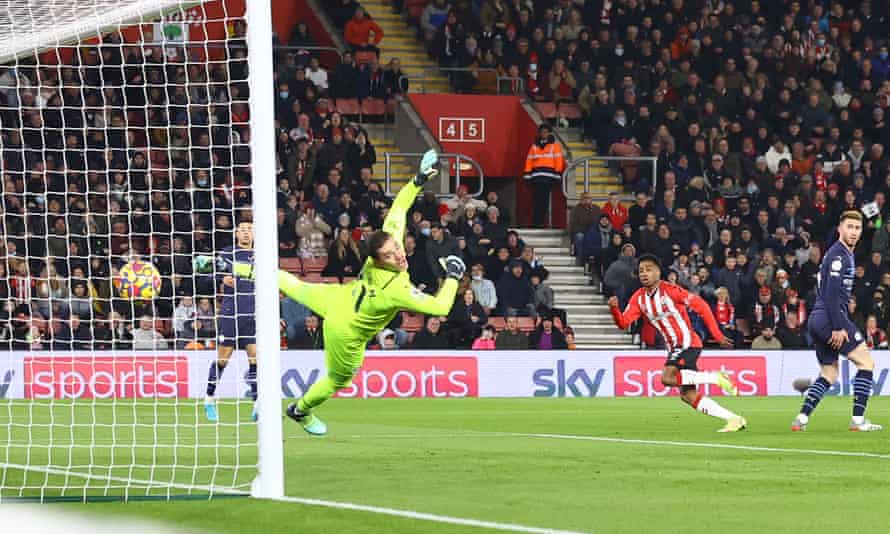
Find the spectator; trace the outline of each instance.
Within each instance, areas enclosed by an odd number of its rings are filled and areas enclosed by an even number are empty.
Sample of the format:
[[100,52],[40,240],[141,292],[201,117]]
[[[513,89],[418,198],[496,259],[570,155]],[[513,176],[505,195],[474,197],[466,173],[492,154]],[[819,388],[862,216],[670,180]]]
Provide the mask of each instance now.
[[496,350],[495,329],[492,325],[487,325],[482,328],[481,335],[473,341],[472,350]]
[[334,276],[342,279],[348,277],[357,277],[362,267],[362,258],[358,246],[351,236],[351,232],[347,231],[340,231],[337,237],[333,242],[328,252],[328,262],[323,272],[323,276]]
[[310,314],[305,317],[304,328],[292,339],[289,338],[288,348],[292,349],[313,350],[320,350],[324,348],[323,331],[319,317],[313,314]]
[[473,198],[469,193],[469,187],[462,183],[458,188],[456,195],[446,200],[445,203],[456,219],[464,218],[466,209],[471,207],[475,210],[485,210],[488,206],[486,202]]
[[530,181],[534,190],[534,208],[533,225],[539,228],[543,228],[547,222],[550,204],[551,189],[553,184],[560,183],[565,166],[565,160],[560,146],[556,141],[549,126],[543,123],[538,130],[538,136],[536,141],[529,150],[524,170],[525,178]]
[[194,304],[193,296],[183,296],[174,310],[173,317],[173,327],[176,337],[182,337],[185,331],[185,322],[193,320],[197,317],[197,308]]
[[76,315],[72,315],[70,318],[70,327],[72,343],[72,349],[84,351],[93,349],[93,345],[94,337],[89,326],[81,321],[80,317]]
[[573,248],[572,252],[576,259],[577,265],[583,265],[585,261],[583,245],[585,234],[599,221],[600,211],[599,207],[593,204],[590,193],[584,192],[581,196],[579,201],[570,211],[568,232],[572,239]]
[[485,270],[483,265],[477,262],[472,264],[471,269],[471,278],[470,287],[474,294],[476,300],[486,314],[491,314],[496,307],[498,302],[496,289],[494,283],[485,277]]
[[529,341],[530,346],[534,349],[541,350],[564,350],[568,348],[565,338],[562,332],[554,327],[553,318],[551,315],[545,315],[541,317],[541,323],[531,335]]
[[140,328],[134,331],[132,335],[132,348],[135,350],[160,350],[169,348],[167,341],[161,333],[154,329],[154,320],[151,316],[145,315],[140,318]]
[[493,245],[497,246],[506,242],[508,230],[505,225],[501,222],[499,209],[495,206],[490,205],[486,210],[486,219],[483,224],[484,235],[488,238]]
[[321,67],[319,60],[316,56],[310,59],[309,66],[305,69],[305,78],[310,81],[320,90],[322,94],[326,94],[329,87],[328,73],[325,69]]
[[714,293],[717,299],[713,307],[714,316],[721,330],[726,337],[736,343],[737,341],[737,334],[735,320],[735,309],[733,305],[730,301],[730,294],[726,287],[719,287]]
[[462,294],[452,308],[447,321],[447,326],[452,343],[457,348],[469,348],[473,342],[480,334],[482,327],[487,323],[487,315],[480,304],[476,302],[473,290],[468,288]]
[[279,295],[280,301],[280,315],[285,324],[285,335],[289,346],[297,337],[301,329],[305,324],[305,320],[311,313],[308,307],[296,301],[286,297],[282,294]]
[[546,268],[540,268],[531,270],[529,276],[530,281],[534,290],[534,302],[535,308],[541,314],[540,310],[551,311],[554,307],[554,292],[552,288],[548,286],[545,282],[549,274]]
[[457,242],[451,235],[447,234],[440,223],[436,222],[430,226],[431,234],[430,238],[426,244],[426,254],[428,265],[437,280],[442,281],[445,276],[444,270],[439,262],[440,258],[444,258],[453,255],[460,256],[460,252]]
[[441,331],[441,322],[440,317],[428,316],[424,328],[416,334],[412,342],[412,348],[422,350],[447,349],[451,346],[448,336]]
[[878,325],[878,321],[877,317],[870,314],[866,320],[865,336],[865,340],[869,348],[873,350],[878,349],[886,349],[888,346],[887,338],[885,332]]
[[628,210],[620,203],[620,199],[618,193],[613,191],[609,193],[608,202],[602,207],[602,214],[608,217],[611,224],[612,228],[617,230],[623,227],[624,223],[628,220]]
[[[321,215],[317,214],[313,205],[307,204],[304,209],[303,213],[296,222],[296,231],[300,239],[298,253],[301,258],[311,258],[324,257],[327,251],[326,238],[331,235],[331,226],[323,219]],[[319,188],[325,187],[322,183]]]
[[356,8],[352,17],[345,25],[344,30],[344,35],[346,42],[356,50],[361,51],[374,51],[379,57],[379,51],[376,46],[382,41],[384,34],[383,29],[373,20],[369,17],[362,7]]
[[400,348],[397,342],[396,332],[390,328],[386,328],[378,334],[377,338],[380,350],[397,350]]
[[757,350],[780,350],[783,348],[782,344],[778,338],[774,337],[774,328],[771,324],[763,327],[759,335],[752,341],[751,348]]
[[440,29],[444,26],[448,18],[449,8],[447,0],[434,0],[427,4],[424,9],[420,18],[420,24],[424,39],[428,45],[431,43]]
[[782,348],[786,349],[799,350],[809,348],[806,338],[799,322],[797,314],[790,314],[785,316],[785,321],[775,334],[776,338],[780,341]]
[[758,299],[754,306],[751,316],[753,320],[752,326],[752,330],[755,334],[759,334],[764,328],[768,327],[772,329],[781,322],[780,310],[772,300],[772,293],[769,287],[763,286],[759,288]]
[[528,278],[524,273],[521,261],[514,259],[509,263],[509,271],[504,273],[497,284],[499,310],[499,314],[504,315],[535,316],[534,290]]
[[330,94],[334,99],[347,98],[357,98],[358,94],[358,86],[359,70],[356,64],[353,53],[347,50],[343,54],[341,61],[334,70],[333,74],[330,78]]
[[628,282],[632,279],[636,269],[636,251],[634,246],[629,243],[625,243],[621,248],[621,253],[617,260],[610,264],[603,277],[604,294],[617,296],[621,305],[625,305],[632,292],[632,287]]
[[519,319],[514,315],[508,315],[506,319],[506,328],[497,334],[496,341],[496,350],[529,350],[529,341],[528,336],[519,330]]

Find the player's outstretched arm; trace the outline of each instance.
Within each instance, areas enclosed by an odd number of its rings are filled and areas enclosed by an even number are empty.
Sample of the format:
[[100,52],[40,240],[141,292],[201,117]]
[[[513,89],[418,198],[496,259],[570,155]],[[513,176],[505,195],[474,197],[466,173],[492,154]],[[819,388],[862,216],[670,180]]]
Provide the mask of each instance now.
[[455,255],[440,259],[447,277],[444,283],[435,296],[427,295],[409,283],[386,291],[394,307],[428,315],[441,316],[448,315],[454,302],[459,280],[462,278],[466,268],[464,262]]
[[627,329],[629,326],[641,316],[641,310],[637,304],[636,299],[632,298],[623,312],[620,310],[619,305],[618,298],[614,296],[609,298],[608,305],[614,321],[617,327],[623,330]]
[[407,223],[407,214],[426,182],[438,174],[436,167],[438,163],[438,154],[433,150],[428,150],[423,156],[418,173],[413,180],[403,186],[396,197],[383,224],[382,230],[395,238],[400,244],[403,240]]

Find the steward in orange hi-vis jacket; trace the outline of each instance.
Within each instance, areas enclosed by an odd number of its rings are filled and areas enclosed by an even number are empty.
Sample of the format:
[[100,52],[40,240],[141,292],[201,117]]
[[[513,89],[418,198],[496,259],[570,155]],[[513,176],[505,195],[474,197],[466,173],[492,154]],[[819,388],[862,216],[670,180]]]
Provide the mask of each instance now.
[[562,174],[566,167],[565,159],[560,146],[556,141],[549,125],[543,124],[539,127],[537,140],[529,149],[524,170],[525,178],[532,184],[534,195],[534,227],[543,227],[547,221],[552,186],[560,182]]

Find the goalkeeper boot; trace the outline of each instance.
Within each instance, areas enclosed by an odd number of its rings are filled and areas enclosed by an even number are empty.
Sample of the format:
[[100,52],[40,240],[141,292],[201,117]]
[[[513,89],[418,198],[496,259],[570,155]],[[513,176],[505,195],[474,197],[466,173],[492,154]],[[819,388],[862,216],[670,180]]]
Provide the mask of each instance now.
[[738,388],[729,375],[722,371],[717,373],[717,385],[721,388],[725,395],[730,396],[739,396]]
[[219,419],[217,409],[215,403],[209,400],[204,403],[205,413],[206,417],[209,422],[218,422]]
[[254,401],[251,416],[251,420],[254,422],[258,421],[258,414],[256,404]]
[[302,427],[308,434],[316,436],[324,436],[327,431],[326,424],[313,414],[303,412],[299,410],[296,403],[291,403],[286,410],[286,415],[293,420],[302,426]]
[[739,432],[737,431],[745,430],[747,426],[747,422],[745,418],[740,416],[735,416],[727,421],[724,427],[717,431],[720,433]]
[[872,423],[867,419],[860,423],[851,422],[849,429],[852,432],[869,432],[880,431],[883,429],[882,425]]

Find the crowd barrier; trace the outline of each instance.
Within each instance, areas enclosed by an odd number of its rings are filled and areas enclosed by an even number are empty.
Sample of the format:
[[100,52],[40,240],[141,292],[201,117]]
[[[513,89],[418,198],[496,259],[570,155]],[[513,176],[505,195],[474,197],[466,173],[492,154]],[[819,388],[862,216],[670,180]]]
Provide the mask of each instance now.
[[[339,392],[338,396],[363,398],[396,397],[450,398],[459,397],[634,397],[676,395],[676,391],[661,385],[660,374],[665,358],[662,351],[418,351],[370,352],[351,387]],[[0,398],[22,399],[181,398],[203,398],[210,362],[216,357],[213,351],[90,353],[8,352],[0,355]],[[819,369],[813,351],[705,351],[698,362],[702,370],[725,370],[739,383],[741,396],[799,395],[792,386],[794,379],[815,377]],[[283,397],[300,397],[324,371],[324,357],[320,351],[283,351],[280,387]],[[218,386],[218,397],[239,398],[247,394],[245,356],[237,352]],[[890,351],[874,352],[876,362],[874,395],[887,395]],[[849,395],[855,369],[846,359],[841,361],[841,380],[829,394]],[[706,394],[721,395],[718,387],[706,386]]]

